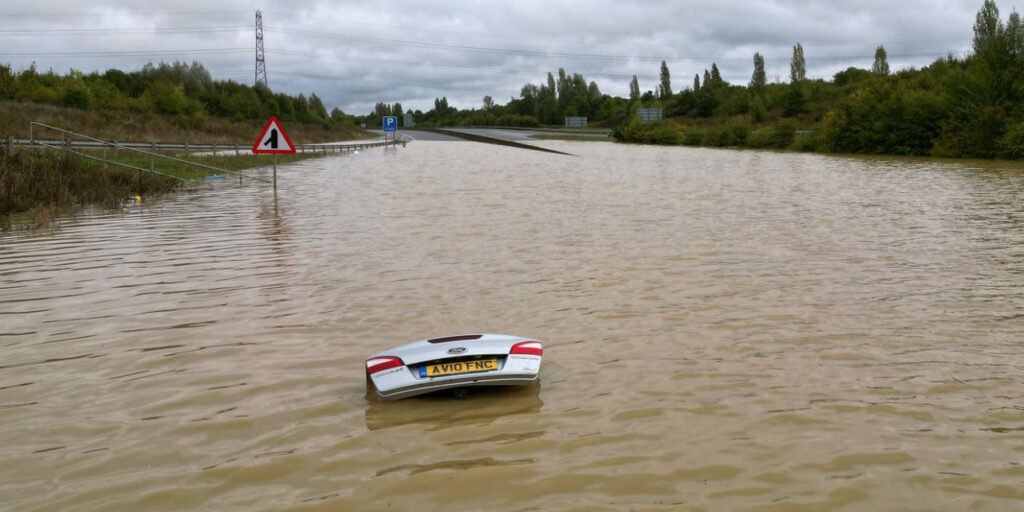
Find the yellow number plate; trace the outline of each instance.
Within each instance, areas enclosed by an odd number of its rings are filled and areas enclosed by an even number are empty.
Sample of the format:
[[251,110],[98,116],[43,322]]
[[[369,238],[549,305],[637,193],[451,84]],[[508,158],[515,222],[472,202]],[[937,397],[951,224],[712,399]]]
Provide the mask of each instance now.
[[479,360],[444,363],[425,366],[420,368],[420,377],[433,377],[496,370],[498,369],[497,359],[483,359]]

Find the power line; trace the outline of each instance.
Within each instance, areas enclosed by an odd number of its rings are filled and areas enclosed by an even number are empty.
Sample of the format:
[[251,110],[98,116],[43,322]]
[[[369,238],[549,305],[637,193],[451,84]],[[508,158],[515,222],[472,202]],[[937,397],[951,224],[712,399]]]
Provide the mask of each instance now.
[[8,29],[0,30],[0,34],[7,35],[29,35],[46,34],[91,35],[104,36],[122,34],[134,35],[141,34],[192,33],[235,32],[243,30],[250,30],[251,26],[212,26],[210,27],[153,28],[110,28],[88,29]]
[[[326,39],[436,49],[441,49],[474,53],[497,54],[542,57],[553,57],[577,59],[659,61],[664,60],[671,62],[747,62],[751,57],[699,56],[677,56],[671,57],[657,56],[601,54],[562,52],[552,52],[524,49],[456,45],[444,43],[350,35],[343,35],[289,28],[268,26],[266,30],[285,34],[296,35]],[[845,60],[872,59],[873,55],[856,55],[810,56],[816,60]],[[943,52],[899,53],[887,55],[890,58],[908,58],[928,56],[943,56],[952,52]],[[791,57],[764,57],[766,61],[788,62]]]
[[[110,16],[113,12],[107,11],[105,12],[52,12],[30,13],[0,13],[0,18],[55,18],[95,16]],[[228,14],[247,13],[252,11],[244,10],[212,10],[200,11],[173,10],[169,11],[147,11],[143,14],[151,15],[158,14],[162,16],[188,16],[197,15]],[[126,14],[133,14],[129,10]]]
[[[268,26],[265,30],[286,34],[325,39],[456,51],[472,53],[497,54],[551,58],[613,60],[688,62],[749,62],[749,57],[703,56],[677,56],[673,57],[644,55],[627,55],[562,52],[554,52],[526,49],[459,45],[426,41],[395,39],[354,35],[342,35],[330,33]],[[42,34],[58,34],[92,36],[166,34],[212,33],[221,32],[225,33],[251,30],[251,26],[199,26],[201,27],[139,28],[50,29],[0,29],[0,34],[15,36],[21,35],[28,36]],[[936,52],[894,53],[887,55],[891,59],[926,57],[941,57],[950,53],[961,54],[965,52],[934,51]],[[812,54],[808,58],[818,61],[834,61],[872,59],[874,55],[828,55],[816,56]],[[765,61],[788,62],[790,57],[776,57],[764,56]],[[236,11],[207,11],[211,12],[238,12]]]
[[[449,69],[502,74],[546,75],[550,70],[531,70],[500,68],[492,68],[479,66],[432,64],[424,62],[408,61],[362,57],[343,56],[310,52],[305,52],[286,50],[268,50],[268,53],[292,56],[341,61],[363,62],[367,63]],[[631,78],[632,74],[625,75],[617,74],[585,73],[587,76],[627,80]],[[639,77],[648,78],[656,77],[654,75],[638,75]]]
[[246,53],[250,52],[252,48],[215,48],[211,49],[192,49],[170,50],[150,50],[128,51],[119,50],[101,51],[69,52],[31,52],[27,53],[11,52],[0,52],[0,57],[82,57],[156,55],[202,55],[215,54]]

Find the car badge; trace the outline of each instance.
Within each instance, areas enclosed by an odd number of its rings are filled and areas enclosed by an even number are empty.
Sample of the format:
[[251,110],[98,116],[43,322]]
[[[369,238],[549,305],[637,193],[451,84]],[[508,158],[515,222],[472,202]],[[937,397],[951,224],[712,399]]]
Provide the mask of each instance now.
[[448,354],[460,354],[466,351],[466,348],[462,347],[457,347],[449,349],[447,351]]

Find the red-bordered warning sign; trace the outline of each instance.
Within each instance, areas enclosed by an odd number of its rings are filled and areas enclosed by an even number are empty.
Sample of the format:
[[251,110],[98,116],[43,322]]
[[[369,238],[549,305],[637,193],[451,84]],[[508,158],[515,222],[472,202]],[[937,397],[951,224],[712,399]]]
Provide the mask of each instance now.
[[271,116],[252,149],[253,154],[294,154],[296,150],[294,145],[288,137],[281,126],[276,116]]

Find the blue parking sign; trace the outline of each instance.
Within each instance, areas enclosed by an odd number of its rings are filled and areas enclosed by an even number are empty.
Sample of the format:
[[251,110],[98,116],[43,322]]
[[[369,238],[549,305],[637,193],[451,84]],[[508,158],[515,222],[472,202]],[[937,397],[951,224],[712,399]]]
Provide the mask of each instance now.
[[395,116],[384,116],[382,119],[383,131],[388,132],[397,132],[398,126],[398,118]]

